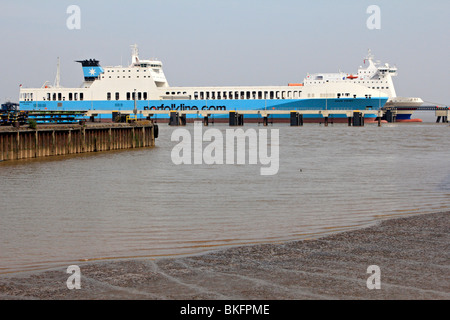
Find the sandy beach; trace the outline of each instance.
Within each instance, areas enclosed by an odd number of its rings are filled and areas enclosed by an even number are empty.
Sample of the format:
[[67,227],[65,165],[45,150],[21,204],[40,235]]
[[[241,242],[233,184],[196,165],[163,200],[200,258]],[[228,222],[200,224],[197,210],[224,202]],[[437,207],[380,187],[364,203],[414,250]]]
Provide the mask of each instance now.
[[[450,217],[449,212],[419,215],[382,221],[371,227],[337,234],[314,240],[236,247],[195,256],[173,258],[106,261],[81,264],[81,290],[69,290],[65,284],[69,276],[64,268],[32,273],[1,275],[0,280],[0,300],[34,299],[55,300],[108,300],[112,299],[155,300],[313,300],[334,299],[450,299]],[[366,282],[370,275],[366,269],[372,265],[379,266],[381,273],[381,288],[369,290]]]

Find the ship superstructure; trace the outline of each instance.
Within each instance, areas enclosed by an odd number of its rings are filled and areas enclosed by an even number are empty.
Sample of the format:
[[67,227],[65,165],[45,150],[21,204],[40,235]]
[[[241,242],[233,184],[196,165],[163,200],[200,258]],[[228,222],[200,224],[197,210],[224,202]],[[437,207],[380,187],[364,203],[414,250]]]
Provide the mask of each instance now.
[[389,98],[385,106],[388,107],[411,107],[411,110],[398,110],[398,120],[409,119],[415,107],[421,106],[424,102],[421,98],[415,97],[398,97],[394,86],[393,77],[398,75],[397,67],[389,65],[388,63],[382,64],[378,61],[374,61],[374,56],[369,48],[366,58],[364,60],[364,65],[359,67],[357,73],[351,74],[342,72],[334,73],[323,73],[307,74],[303,81],[304,86],[317,85],[323,85],[329,83],[352,83],[361,85],[378,91]]

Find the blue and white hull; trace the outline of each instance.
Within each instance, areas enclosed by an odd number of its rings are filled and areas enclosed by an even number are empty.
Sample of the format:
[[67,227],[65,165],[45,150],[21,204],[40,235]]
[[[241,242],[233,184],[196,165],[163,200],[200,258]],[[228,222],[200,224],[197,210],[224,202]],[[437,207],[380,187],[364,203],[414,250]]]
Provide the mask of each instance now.
[[[164,111],[178,111],[205,110],[218,111],[263,110],[267,111],[276,110],[329,110],[331,116],[336,118],[345,117],[344,115],[338,114],[333,115],[332,110],[377,110],[386,103],[388,97],[367,99],[363,98],[337,99],[323,99],[257,100],[213,100],[209,101],[191,100],[158,100],[136,101],[137,111],[149,111],[153,110]],[[72,111],[93,111],[91,110],[116,112],[125,111],[132,111],[135,106],[135,101],[121,100],[123,101],[20,101],[20,110]],[[288,118],[290,115],[273,115],[272,118]],[[319,115],[305,114],[304,118],[317,118]],[[111,119],[112,113],[110,114],[102,115],[102,119]],[[260,115],[247,115],[246,118],[260,118]],[[159,114],[157,118],[169,118],[168,112],[167,115]],[[188,114],[187,118],[194,118],[198,115]],[[224,115],[215,115],[218,119]],[[365,115],[369,118],[373,115]]]

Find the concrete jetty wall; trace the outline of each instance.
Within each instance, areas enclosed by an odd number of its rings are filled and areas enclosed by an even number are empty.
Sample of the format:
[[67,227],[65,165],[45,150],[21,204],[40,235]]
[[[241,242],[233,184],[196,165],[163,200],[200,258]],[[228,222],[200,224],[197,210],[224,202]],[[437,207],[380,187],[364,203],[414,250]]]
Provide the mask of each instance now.
[[155,146],[155,125],[151,124],[145,125],[133,125],[119,126],[115,125],[68,127],[59,127],[51,128],[47,127],[35,130],[26,129],[12,130],[0,130],[0,161],[13,160],[83,153],[135,148],[150,147]]

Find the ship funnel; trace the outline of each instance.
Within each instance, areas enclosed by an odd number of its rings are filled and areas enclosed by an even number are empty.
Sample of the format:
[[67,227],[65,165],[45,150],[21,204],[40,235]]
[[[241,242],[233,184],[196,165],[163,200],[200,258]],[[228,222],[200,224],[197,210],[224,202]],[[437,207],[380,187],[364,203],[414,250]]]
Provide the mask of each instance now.
[[75,61],[82,64],[83,72],[85,80],[86,81],[95,81],[98,77],[100,74],[105,73],[103,69],[100,65],[98,60],[92,59],[87,60]]

